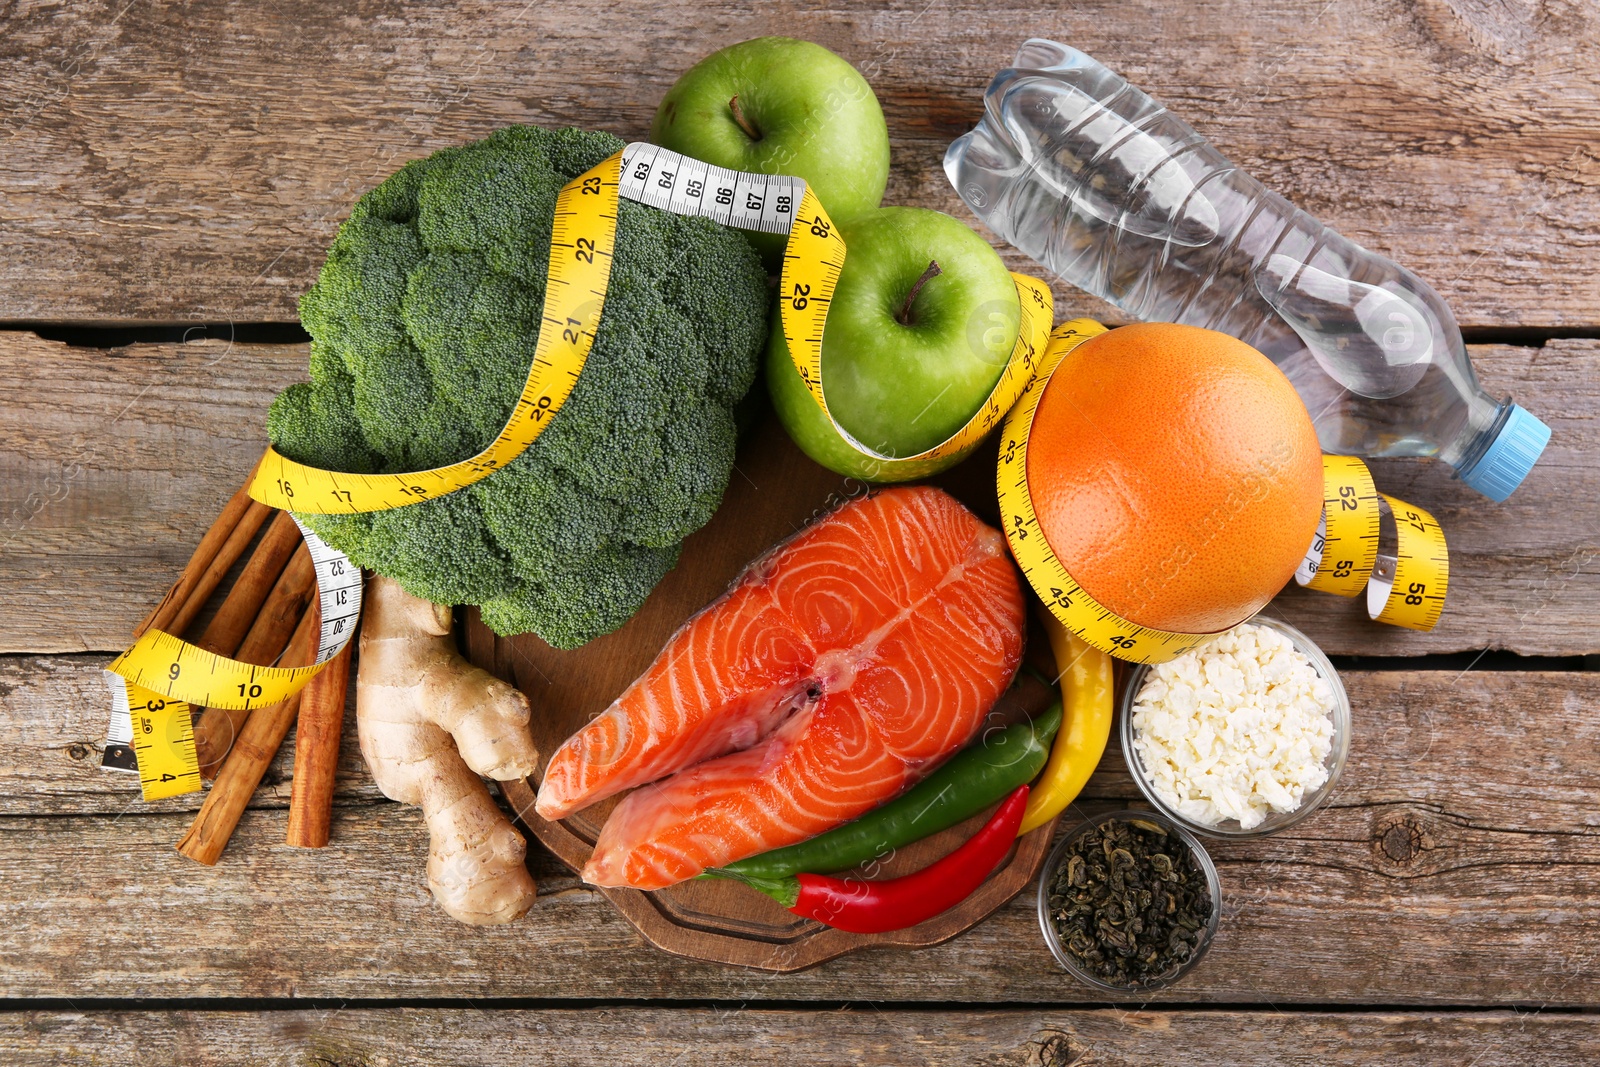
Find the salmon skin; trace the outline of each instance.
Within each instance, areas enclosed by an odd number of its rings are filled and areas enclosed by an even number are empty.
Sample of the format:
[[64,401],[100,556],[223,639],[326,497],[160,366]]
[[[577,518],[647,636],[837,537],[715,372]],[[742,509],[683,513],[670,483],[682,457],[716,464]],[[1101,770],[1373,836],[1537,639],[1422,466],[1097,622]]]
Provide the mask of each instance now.
[[671,639],[653,664],[609,708],[564,743],[551,759],[538,793],[536,811],[555,820],[632,787],[607,821],[581,877],[592,884],[656,890],[750,855],[803,840],[859,816],[897,795],[969,742],[1021,663],[1025,629],[1024,599],[1003,538],[946,493],[930,487],[894,488],[844,505],[750,565],[727,594],[691,619]]

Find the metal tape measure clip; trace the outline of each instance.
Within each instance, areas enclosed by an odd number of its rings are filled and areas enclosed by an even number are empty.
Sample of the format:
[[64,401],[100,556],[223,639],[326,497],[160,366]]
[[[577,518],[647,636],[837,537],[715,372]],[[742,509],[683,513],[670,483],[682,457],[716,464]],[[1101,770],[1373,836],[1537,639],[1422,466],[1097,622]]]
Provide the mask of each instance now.
[[287,701],[349,643],[361,608],[362,576],[359,568],[297,521],[311,558],[319,596],[320,624],[314,665],[302,667],[276,667],[248,664],[210,651],[159,630],[148,630],[104,670],[113,700],[107,734],[109,756],[114,745],[130,746],[136,759],[109,758],[103,766],[138,771],[145,801],[197,791],[201,786],[192,719],[204,706],[246,711]]

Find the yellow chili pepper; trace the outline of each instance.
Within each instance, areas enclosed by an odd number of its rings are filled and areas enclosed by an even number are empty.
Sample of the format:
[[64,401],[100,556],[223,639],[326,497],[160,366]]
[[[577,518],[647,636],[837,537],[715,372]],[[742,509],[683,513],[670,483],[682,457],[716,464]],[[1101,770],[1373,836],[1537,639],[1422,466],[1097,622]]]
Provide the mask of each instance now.
[[1045,627],[1061,676],[1060,681],[1064,718],[1041,776],[1031,789],[1018,836],[1049,822],[1068,806],[1081,791],[1101,759],[1108,740],[1113,719],[1113,659],[1066,630],[1054,616],[1046,612]]

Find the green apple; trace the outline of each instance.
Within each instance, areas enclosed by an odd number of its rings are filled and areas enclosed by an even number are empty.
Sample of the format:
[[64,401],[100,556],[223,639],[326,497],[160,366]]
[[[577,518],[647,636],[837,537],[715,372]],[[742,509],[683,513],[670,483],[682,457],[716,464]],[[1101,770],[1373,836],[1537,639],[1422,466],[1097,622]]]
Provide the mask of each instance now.
[[[649,136],[653,143],[717,166],[756,173],[793,175],[805,179],[835,222],[881,204],[889,168],[889,141],[884,116],[870,85],[848,62],[818,44],[786,37],[764,37],[737,44],[711,54],[682,75],[661,101]],[[771,269],[776,270],[785,240],[781,235],[749,233]]]
[[[947,440],[976,413],[992,391],[1012,353],[1019,328],[1020,304],[1014,281],[994,249],[961,221],[934,210],[894,207],[868,211],[839,224],[848,251],[823,331],[821,374],[824,393],[837,426],[871,450],[893,457],[913,457]],[[796,443],[816,461],[839,473],[872,481],[904,481],[927,476],[956,463],[962,456],[888,465],[853,448],[815,402],[793,364],[782,330],[781,316],[775,313],[766,366],[769,389],[778,415]]]

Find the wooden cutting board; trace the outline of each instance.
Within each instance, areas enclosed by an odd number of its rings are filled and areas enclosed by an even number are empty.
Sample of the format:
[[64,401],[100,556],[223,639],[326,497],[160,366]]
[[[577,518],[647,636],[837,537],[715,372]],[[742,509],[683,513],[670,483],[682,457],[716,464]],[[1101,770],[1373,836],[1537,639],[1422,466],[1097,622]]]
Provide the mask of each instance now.
[[[467,656],[520,687],[533,702],[533,737],[546,760],[565,739],[607,707],[652,661],[671,635],[686,619],[718,597],[750,561],[830,509],[867,491],[867,486],[828,471],[805,457],[770,414],[745,439],[722,506],[709,524],[686,541],[680,562],[625,627],[573,651],[555,650],[531,634],[499,639],[469,612],[464,630]],[[979,890],[956,908],[910,929],[879,935],[854,935],[794,916],[762,894],[732,881],[693,881],[652,893],[626,889],[600,890],[649,941],[667,951],[692,958],[781,972],[806,968],[854,949],[877,945],[916,947],[940,943],[973,926],[1033,882],[1048,847],[1053,824],[1028,834]],[[533,812],[537,780],[503,783],[503,791],[526,828],[572,869],[581,869],[618,796],[553,824]],[[992,523],[997,521],[994,484],[995,453],[988,447],[936,481]],[[901,850],[872,875],[890,877],[919,869],[964,842],[987,816],[982,816]],[[991,713],[1000,721],[1045,707],[1051,695],[1043,685],[1024,680]],[[1051,662],[1041,634],[1032,632],[1028,653],[1048,671]]]

